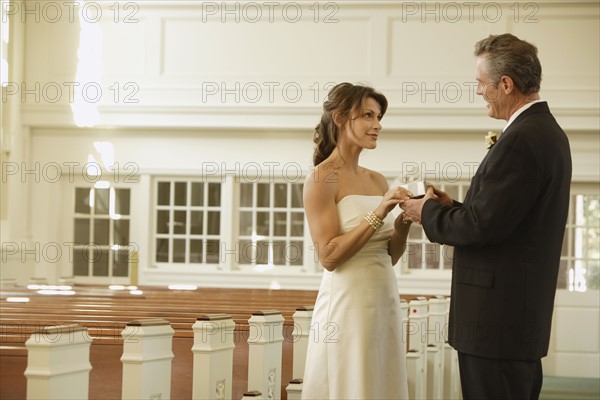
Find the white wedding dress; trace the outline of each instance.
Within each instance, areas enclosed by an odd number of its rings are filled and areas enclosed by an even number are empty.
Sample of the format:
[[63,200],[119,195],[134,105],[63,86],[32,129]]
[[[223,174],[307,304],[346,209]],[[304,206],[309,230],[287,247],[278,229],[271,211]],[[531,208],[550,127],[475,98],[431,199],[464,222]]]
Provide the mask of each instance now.
[[[332,272],[324,271],[312,318],[303,385],[302,399],[360,399],[371,400],[408,399],[405,344],[402,335],[402,319],[396,278],[388,251],[388,241],[393,231],[394,216],[388,215],[382,228],[376,232],[360,251],[347,261],[341,264]],[[347,195],[337,205],[341,233],[346,233],[361,223],[366,212],[374,210],[381,201],[382,196]]]

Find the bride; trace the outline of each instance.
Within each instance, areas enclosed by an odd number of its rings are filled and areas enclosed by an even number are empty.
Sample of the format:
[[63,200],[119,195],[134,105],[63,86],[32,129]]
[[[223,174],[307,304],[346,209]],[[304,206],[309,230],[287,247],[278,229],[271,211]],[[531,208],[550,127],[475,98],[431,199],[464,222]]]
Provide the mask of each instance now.
[[310,231],[320,263],[325,269],[314,310],[309,340],[302,395],[302,399],[399,399],[408,397],[405,346],[402,335],[402,319],[396,278],[393,267],[405,250],[410,221],[401,214],[395,219],[389,213],[412,194],[401,188],[389,189],[384,175],[360,166],[358,162],[362,149],[375,149],[382,127],[380,121],[387,108],[387,98],[370,87],[341,83],[331,89],[323,106],[324,111],[314,133],[315,149],[313,161],[315,168],[306,179],[304,187],[304,205]]

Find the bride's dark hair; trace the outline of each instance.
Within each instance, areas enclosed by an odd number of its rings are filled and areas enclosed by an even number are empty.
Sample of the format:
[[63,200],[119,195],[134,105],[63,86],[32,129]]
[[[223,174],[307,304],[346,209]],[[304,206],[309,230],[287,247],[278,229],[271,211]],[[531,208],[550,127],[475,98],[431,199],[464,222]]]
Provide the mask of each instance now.
[[371,87],[344,82],[336,85],[329,91],[327,100],[323,103],[323,113],[320,122],[315,128],[313,139],[315,146],[313,157],[313,165],[316,166],[326,159],[332,152],[336,146],[339,136],[340,129],[335,123],[333,119],[336,112],[339,116],[340,127],[342,126],[350,119],[355,117],[362,109],[363,102],[368,98],[372,98],[379,103],[381,110],[381,118],[385,114],[388,104],[386,97]]

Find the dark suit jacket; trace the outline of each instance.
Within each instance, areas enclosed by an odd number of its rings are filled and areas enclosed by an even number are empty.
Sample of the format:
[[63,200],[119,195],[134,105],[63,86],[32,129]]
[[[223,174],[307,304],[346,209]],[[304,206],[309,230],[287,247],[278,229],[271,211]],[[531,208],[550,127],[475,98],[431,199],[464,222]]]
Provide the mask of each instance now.
[[422,213],[422,224],[430,241],[455,246],[454,251],[449,328],[449,342],[458,351],[478,356],[498,359],[529,360],[539,359],[547,354],[561,249],[569,204],[571,173],[571,156],[567,137],[551,114],[545,101],[533,105],[517,117],[488,152],[474,176],[463,204],[456,202],[450,207],[431,200],[426,201]]

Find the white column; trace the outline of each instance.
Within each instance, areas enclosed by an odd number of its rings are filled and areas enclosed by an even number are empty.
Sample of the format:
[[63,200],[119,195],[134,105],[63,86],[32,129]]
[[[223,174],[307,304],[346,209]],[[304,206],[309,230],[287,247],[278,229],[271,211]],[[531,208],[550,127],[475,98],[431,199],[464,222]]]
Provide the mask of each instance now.
[[424,372],[425,358],[422,353],[417,350],[409,350],[407,353],[407,365],[408,389],[409,399],[424,399],[423,391],[425,386],[424,383]]
[[447,300],[442,296],[437,296],[434,298],[429,299],[428,306],[428,344],[439,346],[443,345],[447,340],[448,329],[447,322]]
[[235,324],[229,314],[204,314],[197,317],[197,321],[193,324],[194,340],[192,350],[194,354],[193,367],[193,384],[192,399],[226,400],[232,398],[233,350],[235,346],[233,339]]
[[428,399],[437,400],[443,400],[443,366],[442,362],[443,354],[443,348],[440,348],[434,345],[427,345],[426,364],[426,377],[427,381],[426,384],[428,396]]
[[415,399],[424,399],[428,398],[427,387],[427,305],[427,301],[423,296],[409,302],[409,321],[408,326],[409,350],[416,350],[421,358],[418,363],[422,363],[422,376],[415,380]]
[[89,373],[91,366],[89,359],[91,340],[85,328],[78,325],[62,325],[46,327],[32,334],[25,344],[28,351],[27,367],[24,374],[27,379],[27,399],[55,399],[59,400],[66,399],[87,399],[89,390]]
[[458,353],[450,345],[446,344],[444,348],[445,353],[444,376],[444,399],[449,399],[458,400],[462,399],[462,393],[460,383],[460,378],[458,362]]
[[280,399],[281,395],[281,371],[282,361],[283,327],[284,319],[279,311],[270,310],[254,312],[249,320],[250,331],[248,340],[249,350],[248,377],[248,390],[257,390],[264,394],[268,399]]
[[[444,344],[444,367],[443,395],[444,399],[462,399],[462,393],[460,380],[460,376],[457,351],[447,343]],[[445,300],[445,317],[446,325],[450,328],[448,323],[449,319],[450,299],[448,296]]]
[[293,315],[294,327],[292,334],[294,339],[293,352],[293,365],[292,378],[296,379],[303,378],[304,374],[309,336],[311,321],[314,308],[313,306],[305,306],[301,307],[298,307]]
[[408,347],[408,321],[409,317],[408,316],[409,306],[407,301],[403,299],[401,299],[401,305],[402,327],[402,339],[407,351],[409,350]]
[[439,400],[443,399],[443,384],[444,372],[443,368],[444,352],[444,347],[447,335],[446,316],[446,302],[443,296],[437,296],[428,300],[428,323],[427,330],[428,336],[427,359],[427,392],[430,398],[435,400]]
[[297,378],[299,379],[295,379],[291,380],[287,387],[286,386],[287,398],[289,400],[301,400],[302,391],[303,385],[303,379]]
[[310,328],[314,306],[303,306],[297,308],[293,316],[294,322],[294,328],[292,334],[294,339],[293,354],[293,364],[292,379],[286,388],[288,400],[300,400],[301,397],[307,352]]
[[160,319],[143,319],[129,322],[121,334],[124,340],[124,348],[121,360],[123,364],[122,387],[122,399],[160,399],[165,400],[170,399],[171,367],[173,355],[172,350],[172,340],[174,332],[168,321]]
[[407,369],[408,385],[409,399],[417,399],[422,397],[422,386],[424,357],[423,357],[421,352],[417,349],[410,348],[409,343],[409,304],[406,300],[401,299],[402,331],[403,341],[406,345],[407,355]]

